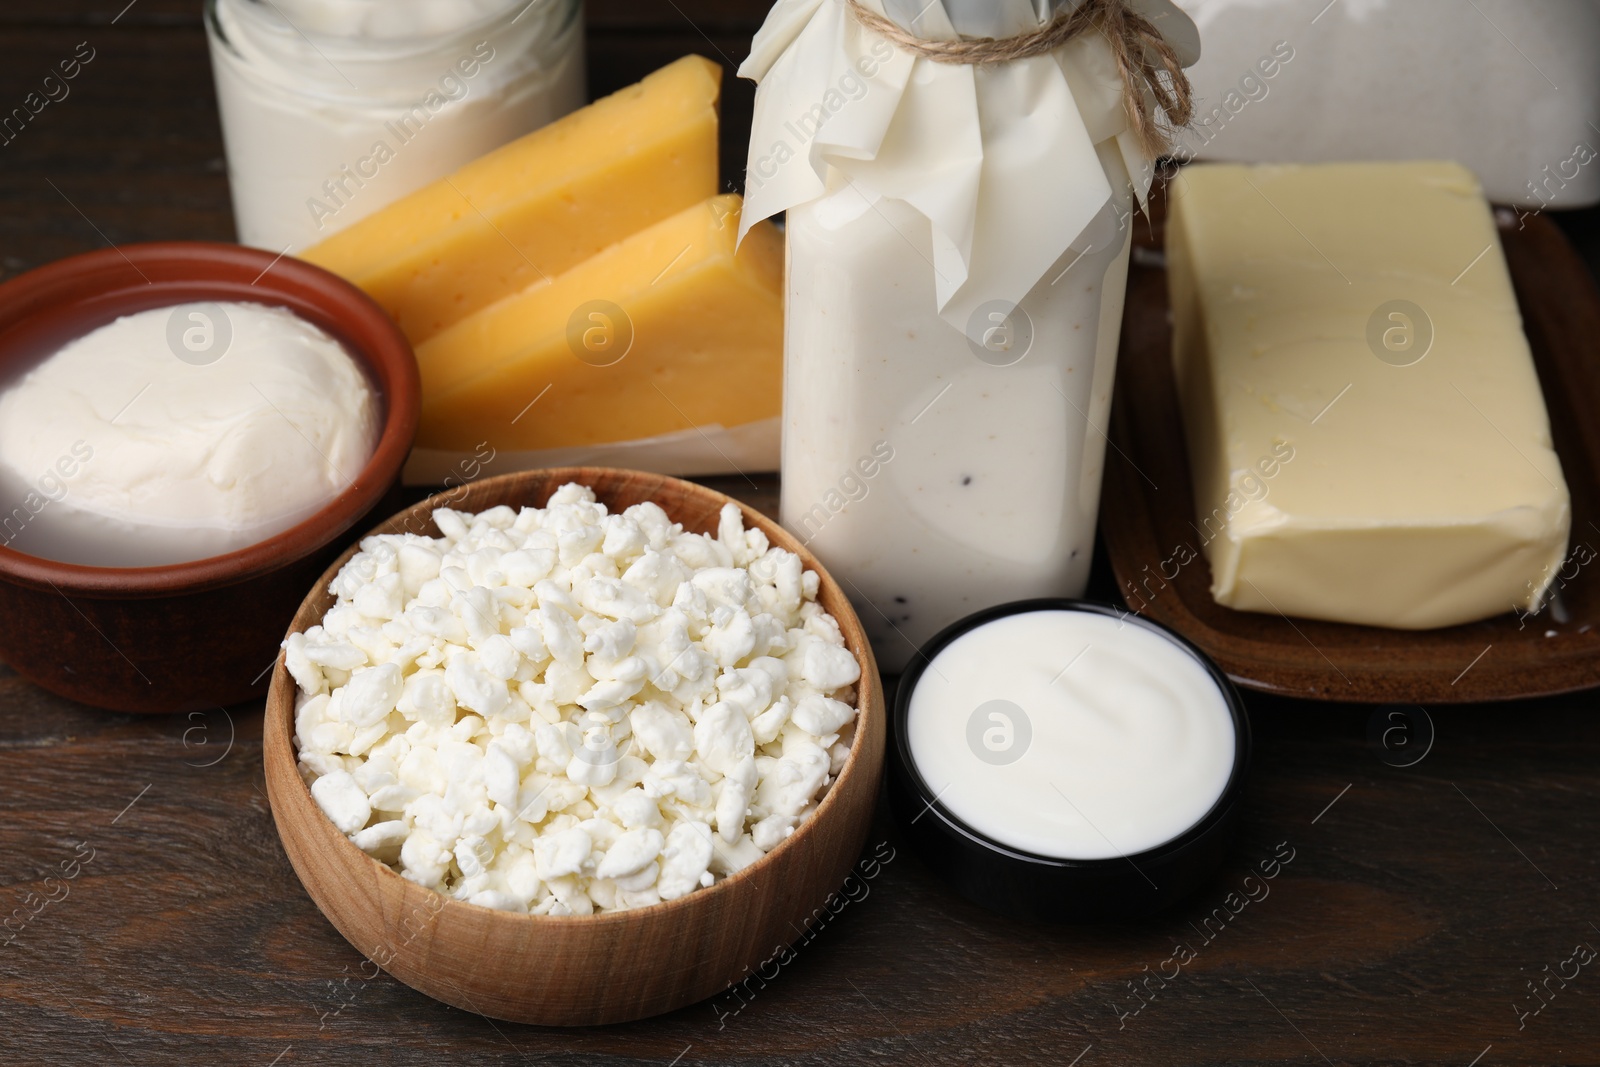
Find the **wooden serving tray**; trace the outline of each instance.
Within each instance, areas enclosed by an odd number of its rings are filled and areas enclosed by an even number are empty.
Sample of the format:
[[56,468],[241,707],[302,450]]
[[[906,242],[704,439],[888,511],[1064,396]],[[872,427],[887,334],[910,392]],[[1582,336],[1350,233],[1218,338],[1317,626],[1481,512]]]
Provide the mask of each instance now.
[[[1170,313],[1164,265],[1164,198],[1156,193],[1150,218],[1137,218],[1105,475],[1101,530],[1119,591],[1147,617],[1168,625],[1201,647],[1241,686],[1287,696],[1359,703],[1454,704],[1542,696],[1600,686],[1600,577],[1600,464],[1600,295],[1584,264],[1552,221],[1497,208],[1496,217],[1550,414],[1554,440],[1572,495],[1573,519],[1570,547],[1555,603],[1524,619],[1513,613],[1472,624],[1430,631],[1403,631],[1235,611],[1216,604],[1209,593],[1211,573],[1190,524],[1195,513],[1186,447],[1172,370]],[[1177,565],[1189,549],[1200,557]],[[1155,596],[1129,595],[1143,587]]]

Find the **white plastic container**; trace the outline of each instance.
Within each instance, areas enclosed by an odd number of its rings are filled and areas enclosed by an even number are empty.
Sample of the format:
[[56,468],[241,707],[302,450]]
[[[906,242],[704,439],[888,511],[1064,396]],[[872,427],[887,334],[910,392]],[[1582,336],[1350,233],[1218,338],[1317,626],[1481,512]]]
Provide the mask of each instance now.
[[585,96],[581,0],[237,0],[207,0],[206,22],[226,150],[239,241],[278,252],[303,249],[466,163],[581,106]]
[[[788,261],[782,519],[828,566],[856,602],[884,671],[899,671],[927,639],[960,617],[1007,600],[1082,595],[1092,556],[1108,408],[1122,313],[1133,203],[1148,187],[1151,167],[1128,127],[1117,80],[1101,35],[1091,32],[1053,53],[980,70],[914,58],[861,27],[840,0],[780,2],[741,73],[760,79],[744,223],[787,209]],[[1039,26],[1043,15],[1028,2],[943,0],[913,24],[922,38],[1013,35]],[[1192,53],[1181,14],[1168,8],[1171,43]]]
[[1187,0],[1176,0],[1200,28],[1205,54],[1190,72],[1198,112],[1193,129],[1183,137],[1181,157],[1250,162],[1299,162],[1435,159],[1456,160],[1475,172],[1491,200],[1533,209],[1583,207],[1600,201],[1600,4],[1586,0]]

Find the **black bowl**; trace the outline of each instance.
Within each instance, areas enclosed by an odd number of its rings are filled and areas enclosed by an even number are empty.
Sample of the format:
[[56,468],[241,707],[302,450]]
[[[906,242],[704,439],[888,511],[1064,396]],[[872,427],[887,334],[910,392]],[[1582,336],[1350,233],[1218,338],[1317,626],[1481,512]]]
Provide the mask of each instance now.
[[[1150,915],[1180,902],[1208,884],[1219,867],[1232,832],[1251,750],[1251,732],[1241,698],[1227,677],[1196,646],[1168,628],[1111,606],[1073,599],[1038,599],[1005,604],[970,615],[940,632],[924,646],[898,682],[892,715],[888,784],[891,809],[900,828],[924,862],[963,896],[1001,913],[1043,922],[1087,922]],[[1221,689],[1236,730],[1235,758],[1226,786],[1212,808],[1194,825],[1174,839],[1151,849],[1119,858],[1075,860],[1044,857],[997,843],[965,824],[940,803],[911,758],[907,727],[910,701],[925,668],[952,641],[976,627],[1002,617],[1041,611],[1076,611],[1111,616],[1160,635],[1195,658]]]

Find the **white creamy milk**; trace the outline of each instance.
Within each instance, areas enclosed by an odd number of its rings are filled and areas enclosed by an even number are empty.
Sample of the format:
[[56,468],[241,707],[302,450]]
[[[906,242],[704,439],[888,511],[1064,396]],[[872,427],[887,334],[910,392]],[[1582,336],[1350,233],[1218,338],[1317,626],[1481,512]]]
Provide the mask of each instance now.
[[[820,201],[790,210],[785,404],[783,521],[845,579],[885,670],[899,670],[919,646],[951,622],[995,603],[1034,597],[1081,595],[1086,583],[1093,550],[1107,423],[1128,263],[1128,233],[1108,224],[1106,245],[1090,252],[1069,249],[1059,266],[1020,302],[1022,314],[1007,313],[980,357],[964,333],[940,318],[932,298],[928,222],[902,203],[886,202],[875,212],[834,224],[832,202]],[[833,511],[829,495],[883,441],[893,452],[859,498]]]
[[338,341],[286,309],[247,302],[167,306],[124,316],[66,345],[0,393],[0,543],[34,556],[98,566],[146,566],[187,561],[238,550],[289,528],[317,511],[353,483],[372,456],[380,431],[381,408],[374,388]]
[[580,0],[209,0],[207,24],[239,241],[275,251],[299,251],[470,161],[583,105],[585,93]]
[[[819,555],[855,602],[883,670],[897,672],[925,640],[966,614],[1011,599],[1082,594],[1090,564],[1135,201],[1149,188],[1153,165],[1128,122],[1121,86],[1104,33],[1090,30],[1050,53],[980,68],[935,62],[902,50],[859,23],[843,0],[779,0],[740,73],[759,80],[743,225],[786,209],[788,239],[782,521]],[[1022,35],[1071,5],[1069,0],[863,0],[921,39]],[[1191,23],[1163,0],[1136,3],[1187,62],[1198,51]]]
[[1208,671],[1185,649],[1151,630],[1105,615],[1069,610],[1046,610],[1000,617],[963,634],[935,655],[918,680],[908,708],[907,738],[912,760],[939,804],[975,831],[1004,846],[1051,858],[1091,860],[1130,856],[1170,842],[1202,820],[1222,796],[1234,766],[1237,737],[1225,695]]

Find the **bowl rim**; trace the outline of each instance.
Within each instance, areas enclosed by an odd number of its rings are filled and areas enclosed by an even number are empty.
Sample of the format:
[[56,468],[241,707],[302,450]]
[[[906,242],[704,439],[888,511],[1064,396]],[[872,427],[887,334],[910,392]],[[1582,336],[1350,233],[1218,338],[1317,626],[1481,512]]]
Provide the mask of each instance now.
[[[1245,702],[1227,675],[1195,644],[1167,626],[1107,603],[1075,598],[1037,598],[1009,602],[976,612],[951,624],[923,645],[899,680],[890,717],[889,759],[922,803],[951,833],[970,842],[999,862],[1084,874],[1122,870],[1123,864],[1156,864],[1181,854],[1226,818],[1242,794],[1254,746]],[[1214,802],[1196,821],[1179,834],[1150,848],[1124,855],[1092,859],[1049,857],[999,842],[968,825],[937,798],[912,757],[907,727],[911,700],[921,676],[941,651],[961,636],[989,622],[1009,616],[1042,612],[1079,612],[1114,618],[1140,627],[1167,639],[1195,660],[1219,688],[1235,728],[1235,746],[1229,776]]]
[[[860,650],[851,649],[863,671],[856,693],[856,715],[849,753],[816,807],[786,838],[759,859],[707,887],[696,888],[678,898],[638,908],[594,912],[587,915],[537,915],[492,909],[457,899],[403,877],[397,870],[362,851],[322,813],[299,771],[294,738],[294,702],[299,687],[288,675],[283,651],[274,665],[264,713],[263,760],[268,781],[269,807],[278,821],[271,763],[276,748],[289,758],[288,775],[295,781],[293,803],[311,806],[323,832],[350,856],[365,860],[380,881],[392,879],[402,891],[441,901],[440,912],[462,907],[489,914],[483,921],[531,922],[541,926],[594,927],[631,925],[643,917],[653,921],[737,891],[741,885],[762,875],[774,856],[801,844],[845,792],[841,787],[847,776],[875,773],[858,758],[878,717],[888,719],[876,660],[848,596],[809,550],[781,525],[744,502],[713,489],[685,479],[622,468],[566,467],[533,469],[479,479],[433,495],[393,515],[361,537],[390,532],[392,527],[431,521],[432,512],[474,488],[544,479],[551,493],[572,481],[593,489],[589,479],[611,475],[654,479],[661,485],[678,485],[716,502],[718,511],[727,502],[739,507],[747,530],[756,525],[774,545],[798,554],[805,570],[815,570],[823,587],[830,587],[849,611],[855,632],[863,637]],[[358,540],[331,565],[308,594],[299,611],[321,595],[346,562],[361,548]]]
[[[346,279],[292,256],[239,245],[207,241],[162,241],[127,244],[66,257],[38,267],[0,284],[0,305],[26,309],[13,321],[21,321],[38,310],[143,288],[135,278],[125,286],[111,284],[106,275],[125,266],[143,277],[146,269],[163,274],[158,283],[144,277],[174,304],[208,296],[250,277],[264,305],[286,307],[305,318],[304,305],[313,303],[323,315],[318,328],[337,322],[340,342],[374,386],[383,409],[380,434],[371,457],[348,486],[313,513],[283,531],[232,552],[179,563],[137,567],[105,567],[49,560],[0,545],[0,579],[41,589],[120,599],[200,592],[249,580],[310,555],[344,534],[383,498],[408,456],[420,417],[420,374],[410,341],[372,298]],[[73,293],[74,279],[95,279],[93,292]],[[364,345],[352,342],[352,334],[368,339]]]

